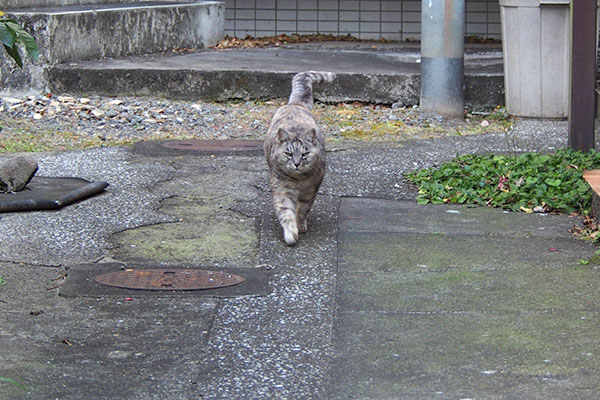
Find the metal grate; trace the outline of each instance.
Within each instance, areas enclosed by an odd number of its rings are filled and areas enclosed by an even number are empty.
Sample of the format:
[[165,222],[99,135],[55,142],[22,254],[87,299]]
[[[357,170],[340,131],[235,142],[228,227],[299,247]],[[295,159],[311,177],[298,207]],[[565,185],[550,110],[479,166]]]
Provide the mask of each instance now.
[[161,291],[175,291],[213,289],[237,285],[245,281],[243,277],[233,274],[224,272],[194,269],[129,269],[125,270],[108,273],[98,276],[94,280],[96,283],[108,286],[130,289]]

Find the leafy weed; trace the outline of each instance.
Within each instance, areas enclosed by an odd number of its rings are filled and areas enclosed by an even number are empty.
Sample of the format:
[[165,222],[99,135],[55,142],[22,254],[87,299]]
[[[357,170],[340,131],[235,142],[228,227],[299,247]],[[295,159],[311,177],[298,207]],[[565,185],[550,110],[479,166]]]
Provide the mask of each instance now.
[[419,192],[417,200],[420,204],[432,203],[477,204],[498,207],[518,211],[532,212],[534,208],[540,207],[546,212],[562,212],[569,213],[576,212],[587,215],[591,205],[591,195],[588,185],[582,178],[584,169],[600,168],[600,153],[592,150],[588,154],[567,149],[551,154],[526,153],[513,157],[501,155],[469,155],[461,156],[436,168],[430,168],[411,172],[406,175],[407,179],[418,186]]

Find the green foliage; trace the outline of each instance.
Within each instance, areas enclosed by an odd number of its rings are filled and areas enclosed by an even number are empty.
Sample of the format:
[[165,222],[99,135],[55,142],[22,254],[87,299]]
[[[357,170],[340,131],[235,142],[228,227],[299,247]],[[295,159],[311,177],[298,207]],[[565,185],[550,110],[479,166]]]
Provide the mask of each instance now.
[[[23,67],[23,63],[19,49],[20,47],[24,48],[27,54],[35,60],[39,55],[38,47],[36,41],[30,34],[26,32],[18,22],[13,19],[5,18],[0,18],[0,39],[7,53],[16,63],[21,68]],[[4,15],[4,13],[0,11],[0,17]]]
[[436,168],[425,169],[409,173],[405,176],[419,187],[419,194],[417,199],[420,204],[441,203],[479,204],[529,212],[536,207],[541,207],[547,212],[578,212],[584,214],[589,213],[591,198],[589,187],[582,177],[584,169],[600,168],[600,153],[593,150],[588,153],[577,152],[567,148],[552,154],[528,153],[513,157],[498,155],[471,155],[461,156]]

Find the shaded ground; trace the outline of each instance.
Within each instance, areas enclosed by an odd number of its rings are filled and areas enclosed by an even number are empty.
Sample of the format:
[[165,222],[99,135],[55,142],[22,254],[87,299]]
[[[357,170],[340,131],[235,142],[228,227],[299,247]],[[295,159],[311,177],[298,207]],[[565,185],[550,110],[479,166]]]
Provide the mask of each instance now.
[[[460,154],[476,152],[545,151],[566,146],[566,123],[525,121],[514,130],[515,141],[507,141],[505,132],[390,142],[329,141],[328,173],[310,220],[310,230],[295,248],[285,246],[271,208],[263,156],[182,155],[143,151],[130,147],[109,147],[76,151],[35,153],[43,176],[74,176],[111,183],[104,194],[57,211],[0,215],[0,275],[7,283],[0,287],[0,375],[25,385],[24,390],[8,382],[0,382],[0,399],[165,399],[248,399],[267,398],[290,399],[411,398],[434,399],[483,398],[597,399],[599,390],[596,377],[600,371],[597,331],[600,327],[597,265],[577,262],[592,257],[595,247],[570,236],[569,229],[580,220],[568,216],[526,215],[485,208],[419,206],[413,201],[416,194],[402,177],[404,171],[436,164]],[[62,285],[71,285],[69,274],[81,264],[107,262],[160,264],[190,267],[254,269],[257,265],[270,268],[269,295],[223,298],[191,294],[180,296],[147,296],[127,290],[122,295],[60,296]]]

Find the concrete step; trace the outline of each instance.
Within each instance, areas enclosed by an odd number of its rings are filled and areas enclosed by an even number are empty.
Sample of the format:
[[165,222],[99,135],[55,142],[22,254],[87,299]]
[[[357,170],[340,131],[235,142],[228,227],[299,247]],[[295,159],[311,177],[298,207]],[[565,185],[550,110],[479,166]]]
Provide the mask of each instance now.
[[[336,42],[316,46],[294,45],[277,48],[210,50],[177,55],[161,54],[96,61],[68,63],[54,66],[47,71],[52,92],[58,93],[91,93],[110,96],[141,95],[153,95],[171,98],[214,101],[284,98],[289,97],[291,77],[297,72],[307,70],[324,70],[338,73],[338,78],[334,84],[315,86],[314,93],[317,99],[330,102],[353,101],[389,104],[400,102],[405,105],[418,105],[420,94],[420,57],[418,48],[402,46],[388,47],[379,45],[378,50],[373,50],[369,43],[349,46]],[[474,110],[487,109],[504,104],[502,53],[497,47],[469,50],[465,57],[465,102],[467,107]]]
[[159,52],[177,48],[192,48],[199,49],[214,45],[223,38],[225,6],[221,1],[183,1],[156,1],[84,4],[11,9],[8,14],[19,20],[36,39],[40,48],[40,59],[33,67],[30,62],[24,70],[11,73],[5,67],[7,63],[2,62],[2,88],[26,88],[41,89],[48,85],[44,74],[46,67],[58,63]]

